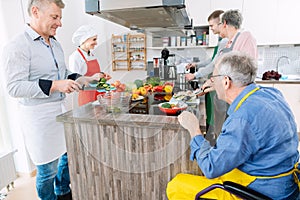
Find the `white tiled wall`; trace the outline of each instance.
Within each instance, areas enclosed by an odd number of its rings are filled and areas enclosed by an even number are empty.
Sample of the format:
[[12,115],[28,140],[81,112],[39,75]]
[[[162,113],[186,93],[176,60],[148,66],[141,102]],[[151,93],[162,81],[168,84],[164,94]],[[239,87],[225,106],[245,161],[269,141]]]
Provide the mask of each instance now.
[[300,46],[288,45],[290,46],[277,47],[279,46],[266,46],[258,47],[258,75],[260,78],[265,71],[273,70],[275,71],[278,59],[282,56],[287,56],[290,61],[288,61],[288,59],[284,58],[280,59],[279,63],[278,64],[279,68],[279,72],[283,74],[284,75],[296,74],[300,75]]

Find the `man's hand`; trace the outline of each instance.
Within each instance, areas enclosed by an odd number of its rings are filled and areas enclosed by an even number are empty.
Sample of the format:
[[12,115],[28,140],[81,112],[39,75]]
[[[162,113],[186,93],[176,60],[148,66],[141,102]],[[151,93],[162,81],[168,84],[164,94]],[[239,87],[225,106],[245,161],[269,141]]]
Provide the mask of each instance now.
[[185,78],[189,81],[195,79],[195,75],[191,73],[187,74],[185,74]]
[[188,69],[196,67],[196,63],[190,63],[186,65],[186,69]]
[[89,83],[92,81],[97,81],[101,78],[97,78],[99,77],[97,76],[92,75],[95,77],[90,76],[92,77],[84,76],[82,76],[77,79],[76,80],[77,83],[81,85],[81,88],[84,88],[84,86],[89,86]]
[[64,80],[60,80],[52,81],[52,87],[51,85],[50,93],[57,91],[65,93],[71,93],[75,91],[79,91],[81,87],[81,86],[78,82],[68,79]]
[[110,80],[111,78],[111,76],[109,74],[103,73],[104,77],[106,80]]
[[191,137],[202,134],[201,129],[200,131],[199,121],[195,115],[187,111],[183,111],[178,117],[178,120],[181,125],[182,126],[190,132]]
[[201,86],[201,90],[206,93],[216,90],[213,88],[213,85],[210,79],[209,79]]

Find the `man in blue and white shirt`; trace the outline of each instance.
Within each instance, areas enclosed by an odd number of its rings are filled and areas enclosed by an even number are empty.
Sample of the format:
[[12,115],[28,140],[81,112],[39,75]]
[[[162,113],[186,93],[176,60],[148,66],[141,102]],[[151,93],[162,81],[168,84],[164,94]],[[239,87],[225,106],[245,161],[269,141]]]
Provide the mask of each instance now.
[[92,77],[85,77],[78,74],[71,74],[67,69],[65,63],[64,54],[61,46],[55,38],[57,28],[61,27],[62,10],[65,4],[60,0],[29,0],[28,11],[31,18],[30,24],[25,25],[25,31],[12,40],[4,49],[1,66],[5,79],[5,85],[10,96],[18,98],[20,106],[24,136],[26,147],[33,162],[37,168],[37,176],[36,184],[38,196],[43,200],[72,199],[69,184],[70,184],[65,139],[63,125],[56,122],[56,116],[66,111],[65,106],[65,93],[71,93],[80,89],[85,84],[94,80],[99,80],[102,74],[96,74]]

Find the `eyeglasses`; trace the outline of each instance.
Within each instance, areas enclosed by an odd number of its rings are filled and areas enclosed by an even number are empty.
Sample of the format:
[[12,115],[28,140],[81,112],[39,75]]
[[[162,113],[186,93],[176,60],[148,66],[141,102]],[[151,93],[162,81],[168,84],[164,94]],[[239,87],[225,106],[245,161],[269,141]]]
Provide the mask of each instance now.
[[229,80],[233,80],[227,75],[223,75],[219,74],[220,75],[214,75],[210,76],[210,80],[213,84],[214,83],[214,79],[212,78],[223,76],[228,77]]

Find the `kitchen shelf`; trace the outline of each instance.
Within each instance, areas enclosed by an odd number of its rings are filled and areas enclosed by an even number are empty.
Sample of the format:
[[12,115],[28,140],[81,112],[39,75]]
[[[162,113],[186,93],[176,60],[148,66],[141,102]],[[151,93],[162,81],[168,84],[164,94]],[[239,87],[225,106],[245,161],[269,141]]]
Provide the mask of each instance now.
[[[112,69],[113,71],[120,70],[145,70],[147,65],[146,52],[146,35],[144,34],[128,34],[124,35],[112,35],[111,41],[112,51]],[[118,64],[119,62],[124,63],[126,63],[126,66],[122,65],[122,67]]]
[[114,44],[126,44],[126,42],[114,42]]
[[131,62],[144,62],[144,59],[140,59],[138,60],[131,60]]
[[200,46],[175,46],[159,47],[146,47],[150,50],[162,50],[163,48],[172,49],[192,49],[207,48],[214,48],[214,47],[206,45],[202,45]]
[[114,60],[114,62],[127,62],[127,60]]
[[218,45],[218,35],[214,34],[213,33],[209,27],[210,26],[195,26],[193,35],[186,35],[185,37],[181,36],[158,37],[152,37],[152,41],[153,47],[148,47],[148,49],[157,50],[162,50],[163,48],[179,50],[190,49],[212,48],[213,48]]

